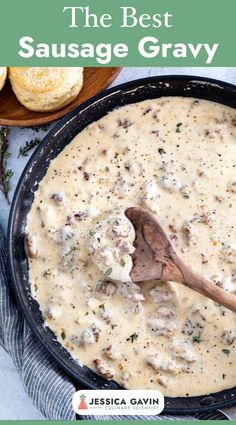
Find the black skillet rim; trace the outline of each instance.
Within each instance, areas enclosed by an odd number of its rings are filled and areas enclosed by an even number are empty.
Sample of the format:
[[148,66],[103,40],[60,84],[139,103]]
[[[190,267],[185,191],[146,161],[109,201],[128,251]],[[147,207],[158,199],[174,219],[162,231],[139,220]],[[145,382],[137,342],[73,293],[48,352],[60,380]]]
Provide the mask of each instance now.
[[[24,278],[18,286],[16,267],[18,262],[15,256],[14,241],[18,242],[15,247],[20,244],[19,250],[26,260],[23,251],[22,238],[24,233],[22,225],[15,229],[16,217],[22,224],[26,218],[26,214],[23,221],[19,220],[22,214],[21,191],[25,191],[24,182],[26,178],[31,184],[30,192],[33,198],[34,179],[27,177],[37,164],[37,159],[47,146],[54,143],[54,137],[69,128],[76,116],[102,101],[119,95],[121,99],[124,94],[134,93],[145,86],[161,90],[156,96],[145,96],[141,99],[123,103],[123,105],[151,98],[166,96],[184,96],[212,100],[236,108],[236,86],[216,79],[187,75],[168,75],[163,76],[148,77],[136,80],[119,85],[95,96],[76,108],[61,120],[47,135],[30,158],[22,173],[15,192],[10,213],[8,229],[8,250],[10,267],[11,287],[23,314],[35,335],[41,342],[47,351],[60,366],[76,381],[88,388],[95,389],[99,387],[104,389],[113,388],[120,388],[116,383],[108,382],[95,374],[85,367],[82,368],[71,359],[66,350],[62,348],[51,331],[45,327],[37,304],[26,290]],[[231,406],[236,404],[236,387],[209,396],[191,397],[165,398],[165,414],[193,414],[207,412]],[[180,83],[188,87],[192,86],[194,93],[188,89],[180,94],[169,93],[169,87],[175,88]],[[206,91],[209,89],[230,97],[225,101],[213,99],[215,95],[209,97]],[[26,203],[23,207],[29,210],[31,204],[26,199]],[[202,88],[204,95],[198,96],[197,91]],[[48,165],[41,164],[45,171]],[[92,122],[100,118],[91,119]],[[81,370],[76,372],[75,368]],[[104,111],[101,116],[105,115]],[[193,403],[194,407],[190,407]],[[64,145],[59,151],[63,149]]]

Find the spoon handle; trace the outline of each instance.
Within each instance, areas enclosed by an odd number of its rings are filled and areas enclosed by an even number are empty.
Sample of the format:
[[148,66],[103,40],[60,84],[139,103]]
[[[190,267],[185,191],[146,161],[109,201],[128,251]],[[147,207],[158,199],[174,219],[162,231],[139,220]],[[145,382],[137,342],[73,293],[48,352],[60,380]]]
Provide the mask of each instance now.
[[182,260],[178,257],[176,252],[172,260],[179,270],[183,278],[184,279],[179,279],[179,283],[180,283],[190,288],[195,291],[196,291],[229,309],[234,312],[236,312],[236,296],[226,291],[215,284],[204,278],[200,276],[196,273],[190,268],[185,265]]

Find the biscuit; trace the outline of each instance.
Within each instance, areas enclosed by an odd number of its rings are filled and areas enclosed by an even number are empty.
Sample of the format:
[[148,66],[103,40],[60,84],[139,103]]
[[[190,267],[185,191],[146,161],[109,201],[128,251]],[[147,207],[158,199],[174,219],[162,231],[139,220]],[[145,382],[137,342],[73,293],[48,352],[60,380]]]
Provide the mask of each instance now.
[[13,90],[20,103],[21,103],[28,109],[33,111],[42,112],[56,111],[70,103],[76,98],[81,90],[83,83],[83,67],[9,67],[9,76]]
[[0,90],[2,89],[5,84],[5,83],[7,76],[7,67],[0,67]]

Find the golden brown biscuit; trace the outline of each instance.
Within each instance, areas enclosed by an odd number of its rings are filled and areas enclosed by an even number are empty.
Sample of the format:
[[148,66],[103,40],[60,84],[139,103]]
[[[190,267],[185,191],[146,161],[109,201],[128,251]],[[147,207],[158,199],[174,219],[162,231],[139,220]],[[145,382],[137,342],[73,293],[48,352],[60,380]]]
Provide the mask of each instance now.
[[9,76],[13,90],[19,101],[27,108],[33,111],[44,112],[57,110],[72,102],[78,95],[83,85],[83,67],[9,67]]
[[5,84],[5,83],[7,76],[7,67],[0,67],[0,90],[2,89]]

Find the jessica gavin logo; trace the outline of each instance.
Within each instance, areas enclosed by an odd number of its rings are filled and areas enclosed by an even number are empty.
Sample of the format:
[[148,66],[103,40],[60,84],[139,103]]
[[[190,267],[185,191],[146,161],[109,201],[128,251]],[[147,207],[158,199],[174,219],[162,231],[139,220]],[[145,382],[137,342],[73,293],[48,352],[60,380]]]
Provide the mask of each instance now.
[[88,407],[85,400],[86,398],[86,396],[82,394],[80,397],[80,403],[78,407],[79,411],[80,410],[88,409]]
[[[91,406],[116,405],[120,406],[124,405],[127,405],[125,398],[116,398],[110,397],[112,398],[92,398],[90,402],[88,404]],[[159,399],[152,398],[148,397],[150,398],[133,398],[129,400],[130,404],[133,405],[153,405],[151,406],[159,405]],[[88,409],[88,406],[85,401],[86,397],[83,393],[81,396],[80,394],[80,403],[78,407],[79,411],[80,410]]]
[[73,395],[73,407],[76,413],[83,415],[90,415],[102,414],[106,415],[113,414],[129,414],[134,415],[138,413],[149,415],[158,415],[164,410],[164,396],[157,390],[80,390]]

